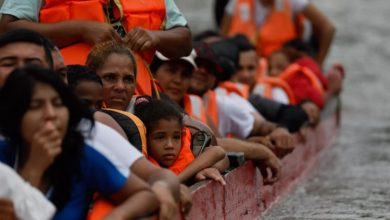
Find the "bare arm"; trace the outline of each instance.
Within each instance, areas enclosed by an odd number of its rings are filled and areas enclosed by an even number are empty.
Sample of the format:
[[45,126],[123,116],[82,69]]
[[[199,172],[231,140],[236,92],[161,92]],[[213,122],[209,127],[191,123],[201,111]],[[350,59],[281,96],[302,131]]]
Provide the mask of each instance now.
[[164,182],[174,197],[177,202],[179,199],[179,187],[180,183],[178,178],[175,174],[168,170],[167,169],[159,168],[154,165],[144,158],[141,158],[135,162],[131,168],[132,172],[133,172],[142,179],[149,183],[153,188],[153,185],[159,182]]
[[125,186],[121,190],[110,197],[113,201],[120,204],[107,216],[103,219],[133,219],[149,215],[158,209],[159,202],[156,196],[150,189],[147,184],[134,174],[131,174],[128,179]]
[[[226,152],[243,152],[246,159],[253,161],[255,165],[259,168],[263,175],[265,183],[273,183],[279,179],[281,174],[281,162],[270,149],[263,145],[244,141],[238,139],[228,138],[218,138],[217,140],[219,145],[224,148]],[[266,172],[270,169],[270,173]]]
[[214,165],[225,157],[225,152],[222,147],[216,146],[212,146],[214,147],[211,147],[206,151],[202,153],[191,163],[181,172],[178,176],[181,182],[185,182],[186,181],[192,177],[197,173],[203,169],[213,167]]
[[130,30],[124,40],[129,47],[134,51],[139,52],[151,50],[156,49],[169,58],[174,59],[189,55],[191,51],[192,46],[191,39],[191,33],[187,27],[177,27],[167,30],[148,30],[141,28],[136,27]]
[[249,137],[254,136],[262,136],[270,134],[277,126],[275,123],[269,122],[265,120],[263,116],[256,112],[252,113],[252,114],[254,118],[253,128],[249,136]]
[[119,36],[116,32],[110,25],[93,21],[89,21],[71,20],[54,23],[43,24],[17,18],[11,15],[3,14],[0,21],[0,28],[1,32],[3,32],[15,29],[22,28],[33,30],[50,39],[60,48],[67,46],[74,43],[83,41],[93,45],[100,42],[113,39],[120,41],[121,40]]
[[331,23],[327,16],[326,16],[311,3],[309,3],[304,9],[302,13],[303,13],[306,18],[312,23],[315,35],[318,37],[319,43],[319,48],[318,53],[316,59],[320,65],[321,67],[326,57],[332,42],[334,34],[336,30],[335,26]]
[[110,127],[116,131],[124,138],[127,140],[128,140],[127,136],[124,131],[116,121],[109,115],[103,112],[97,111],[94,114],[94,118],[95,120],[104,124]]

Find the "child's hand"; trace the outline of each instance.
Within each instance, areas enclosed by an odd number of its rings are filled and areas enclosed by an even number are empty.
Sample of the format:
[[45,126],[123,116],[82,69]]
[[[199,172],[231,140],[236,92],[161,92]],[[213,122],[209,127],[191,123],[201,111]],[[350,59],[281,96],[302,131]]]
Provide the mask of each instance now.
[[180,196],[181,212],[185,214],[187,214],[190,210],[192,206],[192,198],[191,193],[189,189],[186,185],[182,184],[180,184]]
[[216,181],[220,183],[225,186],[226,184],[226,183],[223,177],[217,169],[210,167],[212,168],[207,168],[200,171],[196,174],[195,179],[198,181],[204,180],[208,178]]

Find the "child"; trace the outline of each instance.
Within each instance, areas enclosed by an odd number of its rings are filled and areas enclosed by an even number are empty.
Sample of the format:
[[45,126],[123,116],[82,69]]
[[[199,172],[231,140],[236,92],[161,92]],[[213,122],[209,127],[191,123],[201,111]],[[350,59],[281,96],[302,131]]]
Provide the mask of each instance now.
[[102,107],[103,99],[103,85],[101,80],[96,72],[84,66],[78,65],[69,65],[67,68],[68,73],[67,76],[68,84],[71,90],[83,101],[87,104],[90,108],[98,110]]
[[225,155],[225,151],[220,146],[213,146],[195,158],[191,151],[188,139],[190,137],[188,130],[184,129],[182,121],[183,116],[177,108],[172,104],[166,101],[156,100],[146,96],[142,96],[137,99],[135,106],[135,115],[139,117],[146,126],[147,134],[147,155],[145,155],[148,159],[157,165],[168,168],[177,174],[181,182],[185,182],[195,176],[195,179],[199,181],[208,178],[215,180],[225,186],[225,182],[219,170],[213,167],[216,163],[223,159]]

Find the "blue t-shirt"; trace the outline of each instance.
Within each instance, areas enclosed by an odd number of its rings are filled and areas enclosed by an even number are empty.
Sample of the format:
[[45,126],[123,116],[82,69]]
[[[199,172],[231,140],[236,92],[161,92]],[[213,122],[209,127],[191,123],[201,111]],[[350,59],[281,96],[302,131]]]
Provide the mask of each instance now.
[[[142,157],[140,153],[113,130],[97,122],[91,135],[85,135],[86,139],[82,157],[80,163],[80,177],[75,179],[71,187],[71,192],[69,200],[62,209],[58,210],[53,219],[57,220],[80,219],[85,219],[94,192],[98,192],[103,194],[110,195],[119,191],[126,183],[127,179],[130,174],[130,166],[138,159]],[[17,154],[4,138],[0,138],[0,161],[12,167],[14,167]],[[49,197],[55,193],[55,189],[47,195]],[[113,144],[106,145],[111,142]]]

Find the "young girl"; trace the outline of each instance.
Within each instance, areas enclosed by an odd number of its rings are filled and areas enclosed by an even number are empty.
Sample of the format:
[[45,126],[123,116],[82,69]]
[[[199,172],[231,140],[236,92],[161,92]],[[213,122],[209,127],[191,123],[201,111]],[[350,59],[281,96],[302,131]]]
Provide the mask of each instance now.
[[[158,205],[158,201],[145,182],[129,172],[129,168],[134,161],[127,162],[120,160],[115,152],[111,152],[94,141],[86,139],[84,132],[89,132],[85,125],[93,124],[91,113],[86,109],[53,71],[34,67],[16,70],[10,75],[0,93],[0,102],[4,104],[0,106],[0,131],[8,141],[8,144],[2,144],[0,151],[0,160],[18,171],[21,176],[32,185],[40,189],[55,205],[58,211],[53,219],[85,219],[94,192],[98,192],[109,197],[117,204],[121,204],[109,214],[108,219],[123,219],[140,217],[156,210]],[[95,132],[90,132],[86,137],[93,136]],[[111,139],[109,131],[105,139]]]
[[147,156],[149,160],[160,166],[168,168],[177,174],[181,182],[185,182],[192,177],[199,181],[208,178],[215,180],[225,185],[225,181],[221,175],[219,170],[213,167],[216,163],[223,159],[225,155],[225,151],[218,146],[211,147],[196,158],[194,158],[189,145],[190,141],[184,139],[190,138],[189,131],[183,127],[182,119],[183,115],[175,106],[167,101],[156,100],[146,96],[142,96],[137,99],[135,106],[135,114],[142,120],[146,127],[147,133]]

